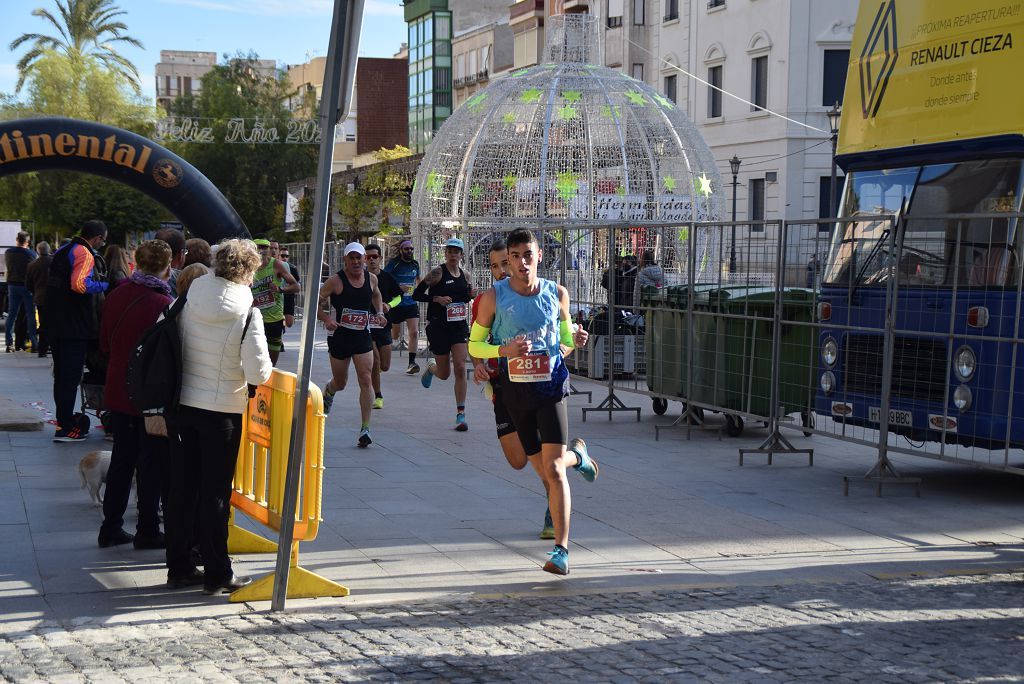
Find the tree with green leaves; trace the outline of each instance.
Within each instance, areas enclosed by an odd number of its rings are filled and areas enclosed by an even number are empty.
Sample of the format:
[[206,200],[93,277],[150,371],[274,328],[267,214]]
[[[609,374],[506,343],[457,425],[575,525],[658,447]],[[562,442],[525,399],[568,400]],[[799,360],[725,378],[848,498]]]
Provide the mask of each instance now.
[[199,118],[203,126],[212,128],[215,142],[206,144],[172,143],[170,147],[209,178],[233,205],[253,235],[265,235],[279,224],[286,183],[297,178],[310,177],[316,172],[317,146],[275,143],[226,142],[225,139],[236,124],[230,120],[242,118],[249,127],[257,118],[265,127],[285,131],[293,116],[284,104],[291,89],[285,75],[279,72],[272,77],[265,76],[258,63],[258,55],[248,54],[228,59],[203,75],[201,93],[179,98],[171,105],[172,116]]
[[37,8],[31,14],[43,20],[56,30],[57,36],[38,33],[24,33],[10,43],[9,48],[12,52],[28,42],[29,48],[17,63],[19,77],[15,90],[16,94],[36,69],[41,59],[53,52],[64,56],[73,64],[89,61],[97,61],[109,72],[122,78],[140,95],[139,74],[133,63],[116,50],[118,42],[142,49],[142,43],[127,33],[127,25],[119,18],[127,14],[111,0],[55,0],[57,11],[56,17],[49,9]]

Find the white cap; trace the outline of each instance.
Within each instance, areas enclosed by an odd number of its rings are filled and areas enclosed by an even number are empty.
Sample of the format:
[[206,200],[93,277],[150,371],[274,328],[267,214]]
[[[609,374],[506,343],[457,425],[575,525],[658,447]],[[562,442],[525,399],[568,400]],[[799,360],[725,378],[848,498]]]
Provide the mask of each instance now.
[[346,256],[349,254],[354,252],[359,254],[365,256],[365,251],[364,246],[357,242],[351,242],[346,245],[344,249],[344,255]]

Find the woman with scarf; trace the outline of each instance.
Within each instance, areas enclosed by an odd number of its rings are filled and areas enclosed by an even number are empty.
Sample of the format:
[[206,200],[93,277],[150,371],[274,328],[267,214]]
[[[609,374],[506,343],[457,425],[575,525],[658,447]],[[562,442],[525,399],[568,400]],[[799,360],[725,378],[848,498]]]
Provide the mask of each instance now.
[[[154,324],[172,299],[167,280],[170,274],[171,248],[162,239],[143,242],[136,250],[136,271],[108,295],[103,309],[99,339],[100,351],[109,356],[104,393],[104,407],[110,411],[114,439],[103,504],[104,519],[98,537],[99,547],[108,547],[132,542],[137,550],[164,548],[164,535],[160,530],[159,509],[167,460],[167,438],[147,436],[143,417],[127,396],[126,370],[132,352],[146,330]],[[135,536],[123,530],[123,518],[129,501],[133,476],[137,477],[138,499],[138,520]]]

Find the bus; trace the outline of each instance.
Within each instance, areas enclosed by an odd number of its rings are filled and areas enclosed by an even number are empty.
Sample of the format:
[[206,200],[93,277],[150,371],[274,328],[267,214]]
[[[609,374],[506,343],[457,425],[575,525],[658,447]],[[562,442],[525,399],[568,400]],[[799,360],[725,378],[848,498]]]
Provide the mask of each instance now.
[[[888,431],[915,441],[1005,450],[1024,447],[1024,356],[1021,352],[1021,206],[1024,154],[1024,89],[1017,83],[1024,55],[1024,13],[1020,4],[991,1],[929,0],[862,0],[853,36],[835,163],[845,171],[837,218],[820,275],[817,320],[819,335],[815,412],[839,423],[875,428],[886,422]],[[995,459],[984,465],[1009,465]]]

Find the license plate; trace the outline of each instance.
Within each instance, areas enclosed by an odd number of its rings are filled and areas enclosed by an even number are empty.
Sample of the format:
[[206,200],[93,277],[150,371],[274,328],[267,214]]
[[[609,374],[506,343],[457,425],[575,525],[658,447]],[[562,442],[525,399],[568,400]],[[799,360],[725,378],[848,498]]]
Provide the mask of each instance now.
[[[913,427],[913,415],[911,411],[894,409],[889,409],[889,425],[900,427]],[[876,423],[880,423],[880,407],[869,407],[869,414],[868,418],[870,422]]]

